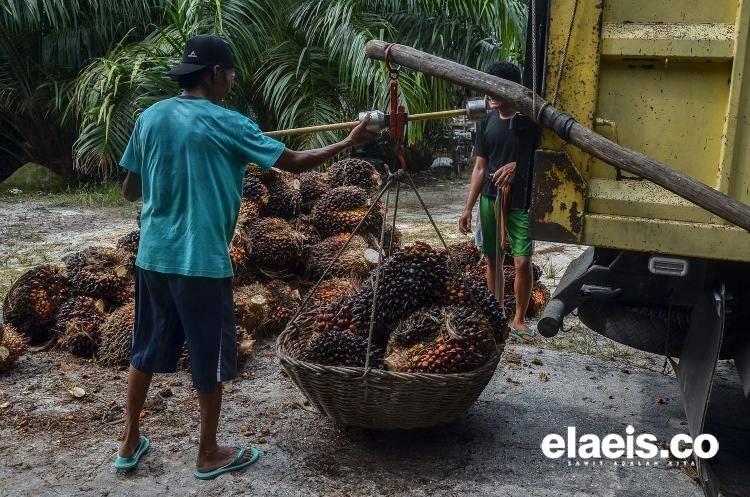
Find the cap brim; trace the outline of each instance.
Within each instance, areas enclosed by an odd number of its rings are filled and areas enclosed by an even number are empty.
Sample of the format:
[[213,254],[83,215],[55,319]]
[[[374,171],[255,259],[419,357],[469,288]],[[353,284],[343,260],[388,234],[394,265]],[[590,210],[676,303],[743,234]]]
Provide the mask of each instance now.
[[180,76],[192,73],[205,68],[209,66],[204,65],[187,63],[180,63],[168,71],[166,75],[175,76]]

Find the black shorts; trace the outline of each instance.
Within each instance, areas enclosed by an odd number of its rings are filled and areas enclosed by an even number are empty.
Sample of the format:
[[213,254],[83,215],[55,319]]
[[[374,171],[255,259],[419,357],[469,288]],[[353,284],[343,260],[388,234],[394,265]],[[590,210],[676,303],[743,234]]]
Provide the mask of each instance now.
[[214,390],[217,383],[237,377],[236,360],[237,355],[232,292],[232,278],[217,278],[195,277],[160,273],[136,268],[136,313],[131,355],[131,365],[144,373],[175,373],[183,344],[187,341],[193,384],[198,391],[208,393]]

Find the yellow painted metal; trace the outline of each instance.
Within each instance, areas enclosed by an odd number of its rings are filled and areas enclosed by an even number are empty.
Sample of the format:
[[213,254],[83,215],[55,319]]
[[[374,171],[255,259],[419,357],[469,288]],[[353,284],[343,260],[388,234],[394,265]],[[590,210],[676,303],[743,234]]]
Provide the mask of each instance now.
[[721,224],[686,222],[647,218],[615,216],[588,213],[584,227],[584,238],[589,245],[639,251],[647,251],[673,255],[750,262],[750,235],[742,229]]
[[[750,75],[744,76],[750,68],[750,0],[627,0],[581,1],[557,104],[585,124],[629,147],[655,158],[746,203],[750,202]],[[627,178],[617,181],[614,168],[566,146],[576,168],[581,171],[588,185],[582,244],[701,257],[750,261],[750,234],[730,227],[703,210],[646,181]],[[551,1],[551,25],[548,45],[547,100],[551,95],[574,0]],[[541,148],[559,150],[563,142],[545,130]]]

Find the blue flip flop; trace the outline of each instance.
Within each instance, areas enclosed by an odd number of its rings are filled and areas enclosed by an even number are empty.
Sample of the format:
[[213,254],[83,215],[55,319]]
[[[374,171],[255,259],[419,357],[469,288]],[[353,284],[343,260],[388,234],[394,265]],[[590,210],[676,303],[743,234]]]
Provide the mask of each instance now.
[[144,436],[140,436],[140,442],[139,446],[133,454],[132,456],[125,458],[118,455],[115,459],[114,465],[115,469],[125,471],[135,468],[139,462],[141,457],[150,449],[150,440]]
[[240,462],[248,449],[237,447],[238,451],[237,455],[231,462],[226,465],[211,471],[203,472],[196,470],[194,474],[197,479],[204,480],[214,479],[222,474],[240,470],[259,460],[260,455],[259,451],[253,447],[249,448],[252,455],[247,461]]

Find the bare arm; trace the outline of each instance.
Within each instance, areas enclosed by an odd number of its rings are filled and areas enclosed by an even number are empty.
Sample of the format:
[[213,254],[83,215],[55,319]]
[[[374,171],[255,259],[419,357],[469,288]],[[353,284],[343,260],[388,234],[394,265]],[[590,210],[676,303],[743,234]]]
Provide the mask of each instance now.
[[356,126],[344,140],[321,148],[303,151],[296,151],[286,148],[275,165],[277,168],[297,174],[309,170],[314,169],[333,157],[350,147],[366,143],[377,136],[366,129],[369,120],[369,116]]
[[142,184],[140,175],[130,172],[128,172],[122,186],[123,197],[130,202],[134,202],[140,199],[142,195]]
[[471,232],[471,224],[472,212],[481,192],[483,186],[488,164],[487,158],[483,157],[476,157],[475,163],[471,178],[471,183],[469,193],[466,202],[464,211],[459,221],[459,230],[463,233],[467,233]]

